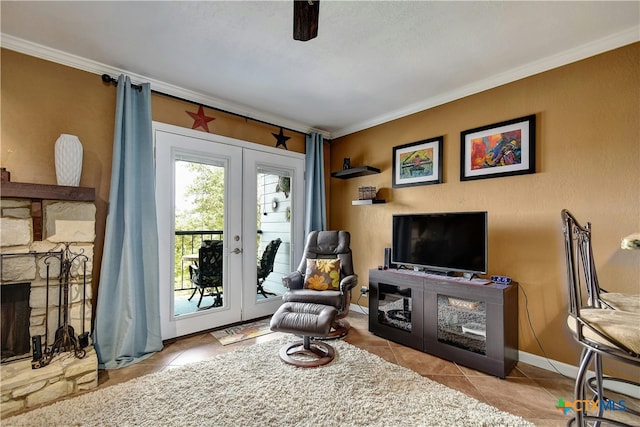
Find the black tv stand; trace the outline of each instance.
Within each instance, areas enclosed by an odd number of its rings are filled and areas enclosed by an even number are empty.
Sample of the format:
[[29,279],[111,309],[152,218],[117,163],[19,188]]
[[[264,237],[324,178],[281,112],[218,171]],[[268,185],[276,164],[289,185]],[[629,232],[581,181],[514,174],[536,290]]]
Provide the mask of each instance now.
[[503,379],[515,365],[518,359],[518,296],[516,283],[502,284],[476,278],[451,277],[406,269],[369,270],[369,330],[376,335],[496,376]]

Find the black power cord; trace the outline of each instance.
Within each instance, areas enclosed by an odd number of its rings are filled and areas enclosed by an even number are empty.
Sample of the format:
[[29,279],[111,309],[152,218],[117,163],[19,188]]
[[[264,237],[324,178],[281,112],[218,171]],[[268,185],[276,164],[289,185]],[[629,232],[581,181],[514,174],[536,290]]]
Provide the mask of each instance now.
[[360,294],[358,298],[355,303],[360,309],[364,315],[369,314],[359,302],[363,295],[365,295],[369,293],[369,289],[364,287],[362,287],[360,291]]
[[518,288],[522,291],[525,301],[525,309],[527,316],[528,323],[537,344],[547,362],[553,369],[556,372],[562,376],[569,379],[574,379],[564,374],[552,363],[542,345],[536,333],[531,320],[528,304],[528,298],[526,293],[523,287],[519,285]]

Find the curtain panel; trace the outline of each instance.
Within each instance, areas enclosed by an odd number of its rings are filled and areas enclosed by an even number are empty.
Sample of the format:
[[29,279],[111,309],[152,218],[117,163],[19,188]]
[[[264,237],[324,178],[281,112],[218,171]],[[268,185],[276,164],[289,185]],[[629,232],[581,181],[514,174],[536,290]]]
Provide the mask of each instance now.
[[305,165],[306,171],[305,229],[305,235],[307,235],[312,231],[321,231],[326,230],[327,225],[326,220],[326,204],[324,170],[323,135],[313,132],[306,135],[305,141],[306,145]]
[[150,84],[142,84],[142,90],[132,87],[129,76],[120,76],[118,80],[111,183],[104,247],[93,337],[100,368],[117,369],[140,361],[162,349],[160,323],[158,277],[158,243],[156,209]]

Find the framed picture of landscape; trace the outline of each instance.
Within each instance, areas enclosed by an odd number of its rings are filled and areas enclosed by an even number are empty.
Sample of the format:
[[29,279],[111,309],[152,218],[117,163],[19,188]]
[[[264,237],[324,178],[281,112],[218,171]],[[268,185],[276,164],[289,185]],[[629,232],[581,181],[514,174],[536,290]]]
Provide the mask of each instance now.
[[392,184],[393,188],[442,183],[443,142],[444,138],[443,136],[433,138],[394,147],[392,163],[393,167],[393,179]]

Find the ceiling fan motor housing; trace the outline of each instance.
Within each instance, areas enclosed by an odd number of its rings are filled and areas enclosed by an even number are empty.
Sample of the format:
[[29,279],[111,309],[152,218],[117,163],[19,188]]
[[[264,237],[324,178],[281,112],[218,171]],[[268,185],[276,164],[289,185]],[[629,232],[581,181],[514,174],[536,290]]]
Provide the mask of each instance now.
[[307,41],[317,37],[319,12],[319,0],[309,1],[311,0],[294,0],[294,25],[293,32],[294,40]]

